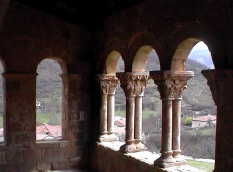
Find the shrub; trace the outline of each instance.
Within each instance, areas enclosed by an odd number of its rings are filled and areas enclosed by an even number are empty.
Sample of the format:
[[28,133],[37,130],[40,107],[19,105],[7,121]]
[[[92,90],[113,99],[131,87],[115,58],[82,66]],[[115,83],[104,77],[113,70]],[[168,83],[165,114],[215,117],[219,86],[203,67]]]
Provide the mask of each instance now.
[[192,124],[192,117],[188,117],[184,119],[183,124],[187,126],[191,126]]

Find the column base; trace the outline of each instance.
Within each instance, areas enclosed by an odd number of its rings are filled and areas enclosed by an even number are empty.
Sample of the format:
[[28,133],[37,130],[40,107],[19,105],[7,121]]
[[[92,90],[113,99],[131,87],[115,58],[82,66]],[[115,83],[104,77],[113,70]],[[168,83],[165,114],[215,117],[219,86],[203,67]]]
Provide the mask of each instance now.
[[173,158],[175,159],[177,165],[183,165],[187,164],[186,159],[185,161],[184,157],[179,154],[180,155],[176,155],[174,156],[173,154]]
[[154,161],[154,165],[159,167],[162,168],[166,168],[171,167],[176,165],[176,161],[175,160],[172,156],[171,154],[172,154],[172,151],[170,155],[170,152],[169,154],[167,153],[162,153],[162,154],[159,158]]
[[136,149],[136,145],[134,143],[128,144],[127,143],[123,145],[120,147],[120,152],[124,153],[128,153],[137,152]]
[[136,151],[138,152],[143,151],[147,151],[148,150],[146,146],[140,142],[141,143],[135,143],[136,147]]
[[119,141],[119,138],[114,134],[109,134],[111,135],[104,134],[106,135],[101,135],[98,140],[98,141],[102,142],[106,142]]
[[119,138],[114,134],[109,134],[108,137],[109,137],[109,141],[119,141]]

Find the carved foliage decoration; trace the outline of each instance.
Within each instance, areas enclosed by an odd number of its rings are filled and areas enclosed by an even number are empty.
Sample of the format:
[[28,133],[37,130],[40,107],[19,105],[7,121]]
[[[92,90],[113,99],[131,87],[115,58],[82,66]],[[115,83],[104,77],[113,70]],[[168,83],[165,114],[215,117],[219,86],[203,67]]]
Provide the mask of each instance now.
[[222,97],[220,88],[223,88],[224,81],[233,81],[233,70],[203,70],[202,72],[203,76],[207,79],[207,83],[210,88],[212,95],[214,101],[216,105],[220,105],[220,97]]
[[186,87],[187,81],[193,77],[193,75],[192,73],[188,74],[178,74],[164,73],[161,71],[162,72],[157,72],[155,73],[151,72],[151,77],[154,81],[155,84],[158,85],[158,90],[162,99],[166,98],[171,99],[181,99],[183,94],[184,89],[188,88]]
[[98,75],[98,77],[100,84],[101,90],[103,94],[115,94],[115,91],[117,86],[119,82],[119,79],[115,76],[117,75],[109,74],[105,74],[101,75]]
[[121,86],[124,91],[126,96],[143,96],[144,92],[148,85],[149,74],[147,73],[118,73],[117,76],[119,77],[121,84]]

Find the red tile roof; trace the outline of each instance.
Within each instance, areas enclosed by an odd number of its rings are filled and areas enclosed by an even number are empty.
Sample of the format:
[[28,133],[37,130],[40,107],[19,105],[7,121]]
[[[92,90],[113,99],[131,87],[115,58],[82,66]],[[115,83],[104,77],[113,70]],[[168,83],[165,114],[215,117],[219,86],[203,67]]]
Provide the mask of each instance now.
[[39,135],[35,137],[39,138],[36,140],[41,140],[45,138],[44,136],[43,138],[44,134],[47,138],[49,136],[52,137],[57,137],[55,138],[61,137],[61,125],[56,125],[54,126],[44,123],[36,127],[36,135]]
[[206,115],[208,116],[202,116],[195,118],[191,119],[194,121],[200,121],[205,122],[212,121],[216,120],[216,116],[210,115]]

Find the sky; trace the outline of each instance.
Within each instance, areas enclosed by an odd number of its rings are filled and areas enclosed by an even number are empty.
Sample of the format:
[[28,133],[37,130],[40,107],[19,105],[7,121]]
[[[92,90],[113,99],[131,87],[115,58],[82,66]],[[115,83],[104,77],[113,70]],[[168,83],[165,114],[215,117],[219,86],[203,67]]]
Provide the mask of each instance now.
[[203,42],[202,41],[198,43],[192,48],[195,49],[204,49],[208,50],[208,49],[207,45]]
[[214,65],[212,59],[211,54],[207,46],[204,42],[200,41],[202,42],[200,42],[195,45],[190,53],[189,58],[193,59],[201,63],[206,65],[210,69],[214,69]]

